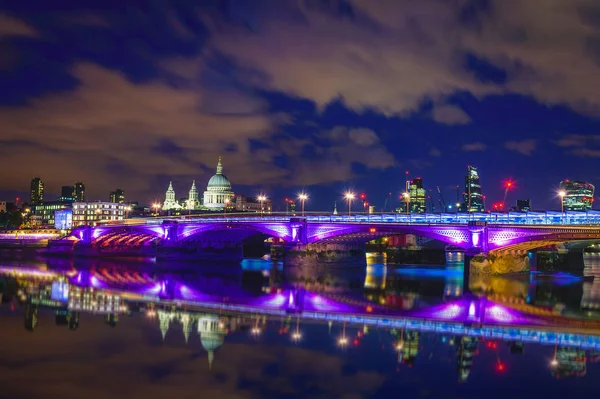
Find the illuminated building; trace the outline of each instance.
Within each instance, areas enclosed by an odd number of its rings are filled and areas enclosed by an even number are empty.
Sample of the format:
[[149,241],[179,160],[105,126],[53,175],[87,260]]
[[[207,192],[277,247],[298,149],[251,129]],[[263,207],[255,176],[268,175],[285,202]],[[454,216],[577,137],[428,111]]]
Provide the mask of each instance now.
[[401,338],[402,344],[401,356],[400,360],[402,364],[406,364],[412,367],[418,355],[419,349],[420,333],[417,331],[404,331]]
[[531,210],[531,200],[527,200],[529,199],[525,200],[517,200],[516,203],[516,210],[520,212],[527,212]]
[[556,349],[555,358],[557,362],[556,366],[552,367],[551,375],[555,378],[576,377],[580,377],[585,376],[587,371],[586,366],[586,355],[585,351],[579,348],[561,347],[560,346]]
[[72,311],[82,311],[106,314],[114,314],[123,313],[125,309],[123,299],[121,296],[100,290],[96,290],[92,288],[84,288],[75,286],[71,286],[69,292],[68,309]]
[[465,178],[465,190],[463,194],[463,203],[460,209],[464,212],[483,212],[484,210],[483,199],[479,177],[476,167],[468,166],[468,172]]
[[190,189],[189,192],[188,198],[186,202],[186,209],[190,210],[194,210],[199,209],[200,205],[199,198],[199,194],[194,180]]
[[181,206],[175,198],[175,192],[172,185],[172,182],[170,182],[167,191],[166,190],[165,200],[162,206],[162,210],[166,211],[175,210],[180,210]]
[[409,208],[411,213],[426,213],[426,191],[423,187],[423,183],[421,178],[418,178],[410,180],[409,185]]
[[54,211],[54,227],[59,230],[70,230],[73,226],[73,209],[62,209]]
[[457,347],[457,364],[458,378],[459,382],[466,382],[470,374],[473,364],[473,360],[477,351],[478,339],[474,337],[462,336]]
[[61,191],[61,195],[58,199],[59,202],[70,203],[71,203],[75,202],[74,191],[74,187],[72,186],[62,186]]
[[74,184],[73,189],[73,195],[75,199],[76,202],[85,202],[85,186],[82,182],[78,182]]
[[123,189],[117,188],[117,189],[113,191],[110,193],[110,197],[109,199],[111,203],[119,203],[121,204],[125,202],[125,193]]
[[7,210],[7,205],[6,201],[0,201],[0,212],[6,212]]
[[31,224],[34,226],[55,226],[55,212],[59,210],[69,209],[72,204],[58,201],[49,201],[47,202],[43,202],[36,205],[32,206],[31,211],[32,209]]
[[37,205],[42,203],[44,199],[44,185],[41,179],[36,177],[37,178],[32,179],[31,183],[30,192],[30,205]]
[[595,186],[587,182],[566,180],[560,183],[560,191],[565,194],[562,200],[563,202],[563,207],[565,211],[586,211],[592,208]]
[[[254,212],[258,213],[262,211],[264,213],[270,214],[272,211],[272,201],[268,198],[262,201],[262,202],[255,198],[247,197],[243,195],[238,195],[235,200],[235,210],[239,212]],[[295,203],[293,208],[295,212]]]
[[124,220],[127,208],[127,204],[119,204],[108,202],[77,202],[73,204],[73,226],[90,225],[95,225],[101,221],[111,221]]
[[211,177],[208,183],[207,188],[203,196],[204,200],[203,203],[203,207],[209,210],[223,210],[227,203],[233,203],[234,195],[231,188],[231,184],[227,177],[223,173],[223,167],[221,158],[219,157],[215,175]]

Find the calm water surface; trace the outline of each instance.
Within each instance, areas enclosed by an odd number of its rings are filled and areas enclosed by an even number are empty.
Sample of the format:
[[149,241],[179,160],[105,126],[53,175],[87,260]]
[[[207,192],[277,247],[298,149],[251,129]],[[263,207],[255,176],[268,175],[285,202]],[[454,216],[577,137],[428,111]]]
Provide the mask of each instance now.
[[[467,398],[495,397],[528,398],[536,397],[555,398],[577,395],[591,396],[600,393],[600,353],[577,349],[417,332],[312,323],[297,323],[293,317],[284,320],[264,319],[260,321],[260,334],[254,334],[253,316],[240,314],[219,334],[208,333],[201,325],[206,320],[224,320],[217,314],[201,316],[186,340],[182,323],[174,322],[161,332],[160,320],[137,312],[121,317],[114,327],[109,326],[102,315],[81,314],[79,328],[74,331],[55,324],[55,313],[50,309],[40,309],[38,327],[32,332],[23,329],[24,307],[5,297],[1,307],[0,398],[172,398],[385,398],[400,397]],[[380,258],[370,256],[362,296],[379,303],[407,309],[441,302],[461,296],[463,288],[461,259],[450,259],[445,270],[422,267],[388,268]],[[595,309],[600,303],[600,282],[589,283],[571,276],[550,276],[473,279],[470,290],[522,301],[539,307],[559,309],[564,313],[590,318],[596,317]],[[194,271],[181,271],[178,277],[215,291],[237,287],[256,296],[281,282],[281,265],[261,260],[246,260],[239,266],[220,268],[214,265],[197,266]],[[5,261],[0,266],[20,266],[41,269],[58,267],[43,261]],[[155,272],[151,265],[122,263],[113,265],[125,270]],[[600,272],[600,257],[589,256],[586,261],[588,275]],[[348,345],[340,347],[339,338],[348,336]],[[559,359],[559,366],[550,366],[553,358]],[[294,341],[292,333],[297,331],[301,338]]]

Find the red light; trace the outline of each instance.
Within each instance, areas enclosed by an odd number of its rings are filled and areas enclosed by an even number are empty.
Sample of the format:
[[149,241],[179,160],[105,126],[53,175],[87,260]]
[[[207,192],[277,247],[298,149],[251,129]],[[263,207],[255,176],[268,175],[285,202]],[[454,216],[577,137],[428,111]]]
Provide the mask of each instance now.
[[506,368],[504,364],[500,362],[498,362],[496,366],[497,371],[500,372],[504,372]]
[[366,311],[369,313],[370,313],[374,310],[373,309],[370,305],[366,307]]
[[363,200],[366,199],[366,194],[362,193],[364,194],[360,194],[360,198]]
[[358,339],[354,339],[353,343],[356,347],[359,343],[359,340]]
[[370,233],[375,233],[376,232],[376,228],[373,228],[373,227],[369,229]]

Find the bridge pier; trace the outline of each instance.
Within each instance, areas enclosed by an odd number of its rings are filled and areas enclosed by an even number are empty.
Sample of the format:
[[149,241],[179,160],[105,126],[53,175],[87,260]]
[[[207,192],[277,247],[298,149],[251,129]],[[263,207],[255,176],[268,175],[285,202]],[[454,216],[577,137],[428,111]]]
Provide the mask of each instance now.
[[322,244],[312,244],[290,243],[285,245],[283,257],[283,271],[285,281],[297,286],[303,286],[312,290],[332,292],[359,289],[363,288],[366,275],[366,259],[365,244],[350,243]]
[[463,285],[462,289],[463,295],[470,293],[471,293],[470,286],[470,278],[471,266],[471,262],[474,256],[465,252],[464,255],[463,278]]

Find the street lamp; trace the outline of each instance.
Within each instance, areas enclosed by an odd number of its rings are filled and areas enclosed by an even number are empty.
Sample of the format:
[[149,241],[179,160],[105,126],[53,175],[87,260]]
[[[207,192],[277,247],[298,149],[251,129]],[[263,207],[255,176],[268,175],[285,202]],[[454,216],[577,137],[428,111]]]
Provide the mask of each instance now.
[[259,195],[257,198],[259,202],[260,206],[260,210],[261,218],[263,215],[263,204],[267,199],[268,198],[264,195]]
[[410,196],[409,192],[404,192],[403,195],[404,199],[405,199],[406,210],[407,216],[410,212]]
[[301,202],[301,214],[303,218],[304,216],[305,202],[308,198],[308,195],[305,193],[300,193],[298,196],[298,197]]
[[158,210],[160,209],[161,205],[158,203],[154,203],[153,202],[152,207],[154,210],[156,215],[158,215]]
[[355,197],[355,193],[351,192],[346,192],[344,196],[344,197],[348,202],[348,216],[352,215],[351,214],[351,204],[353,200]]

